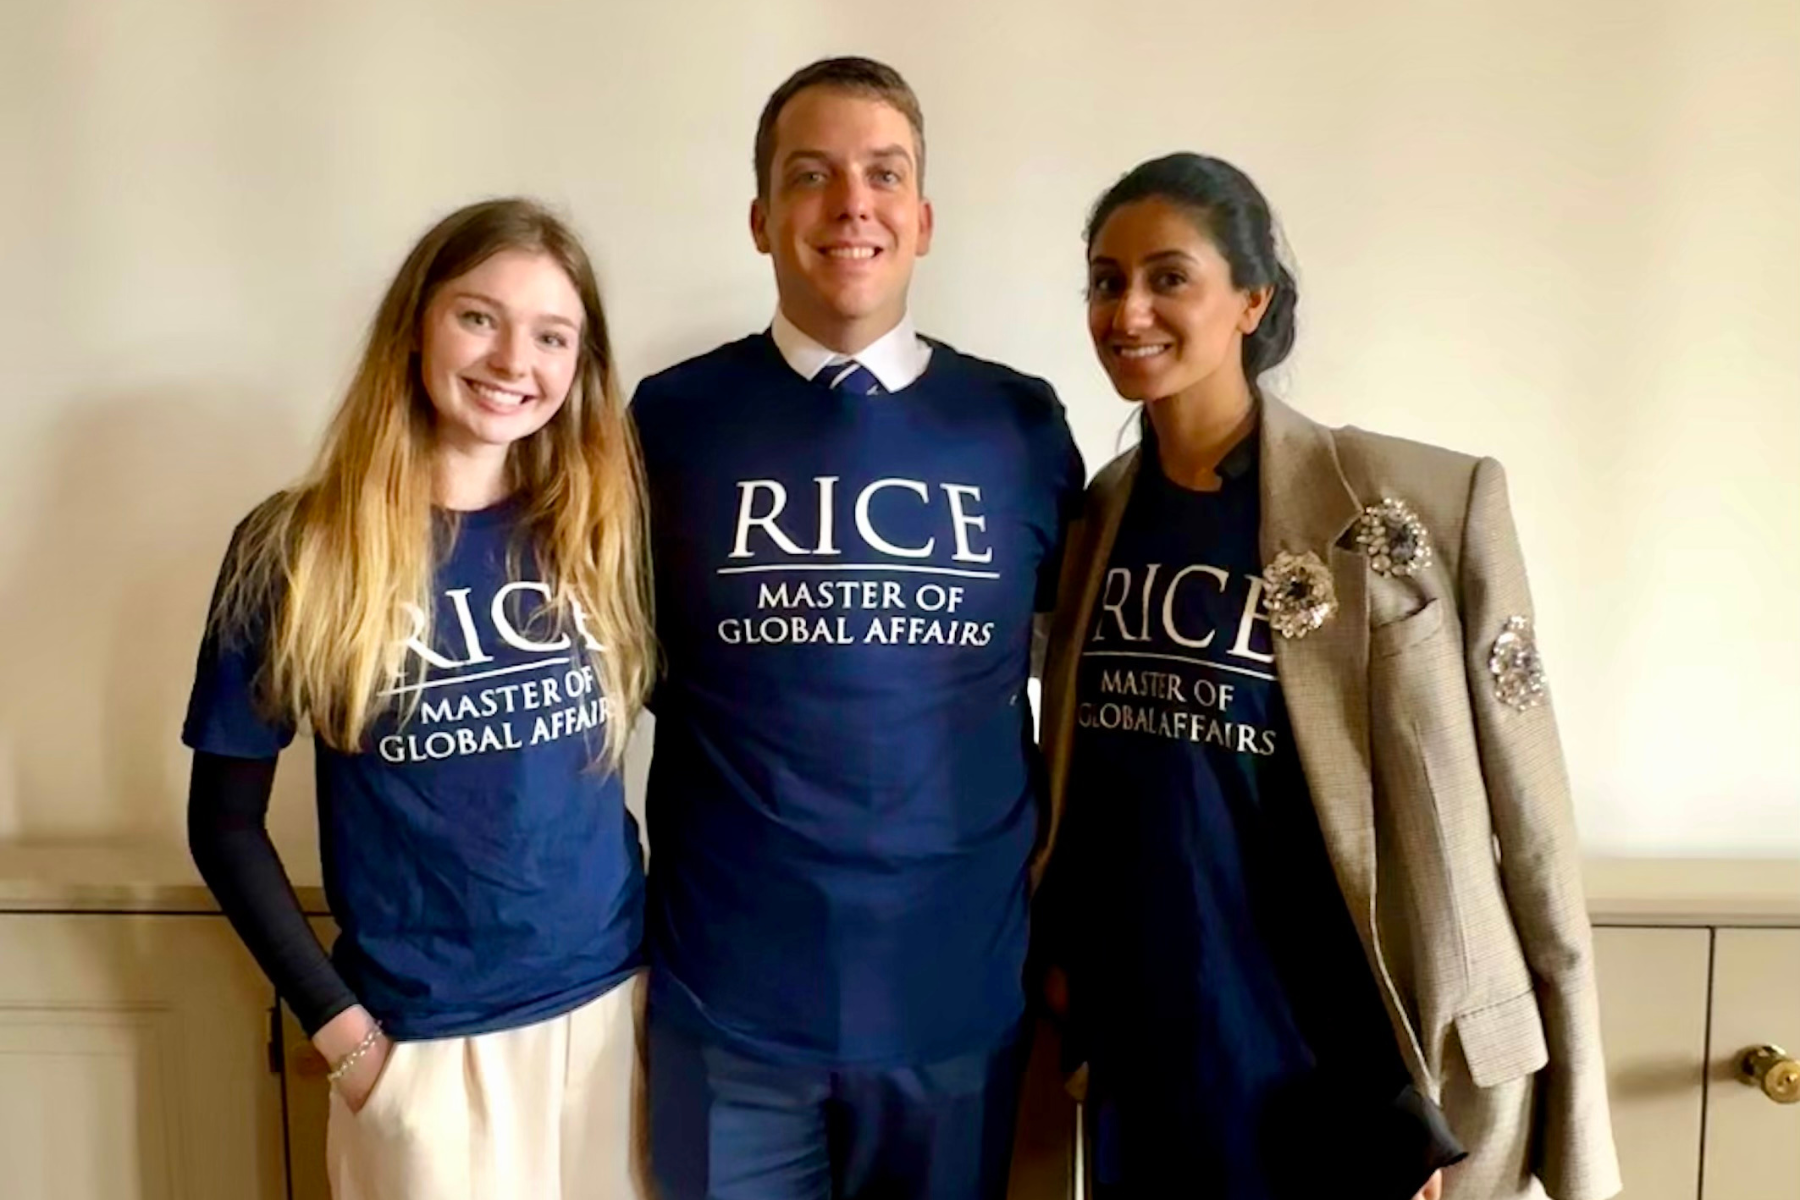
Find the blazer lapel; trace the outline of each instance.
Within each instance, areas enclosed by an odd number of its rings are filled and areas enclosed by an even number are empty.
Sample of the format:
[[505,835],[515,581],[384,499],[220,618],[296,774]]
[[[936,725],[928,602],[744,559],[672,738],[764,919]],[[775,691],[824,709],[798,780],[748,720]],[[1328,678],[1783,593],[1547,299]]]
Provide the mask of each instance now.
[[1093,482],[1084,514],[1069,538],[1059,584],[1061,594],[1044,668],[1040,744],[1048,748],[1049,818],[1032,865],[1032,885],[1039,882],[1061,821],[1074,736],[1076,681],[1084,638],[1104,580],[1113,547],[1137,474],[1139,451],[1133,448],[1108,465]]
[[1331,571],[1339,609],[1318,629],[1301,638],[1274,638],[1277,668],[1303,768],[1334,872],[1380,985],[1414,1079],[1428,1079],[1423,1055],[1380,948],[1375,918],[1376,848],[1368,684],[1369,618],[1366,559],[1358,552],[1339,545],[1363,508],[1342,472],[1331,431],[1276,400],[1262,401],[1260,547],[1266,564],[1280,551],[1315,554]]
[[1365,564],[1359,555],[1341,550],[1337,542],[1355,521],[1361,507],[1341,472],[1330,432],[1278,402],[1266,399],[1262,406],[1260,547],[1265,564],[1281,551],[1316,555],[1331,571],[1339,609],[1320,628],[1301,638],[1276,637],[1274,647],[1283,693],[1291,715],[1300,756],[1339,881],[1359,920],[1372,896],[1374,857],[1373,803],[1366,679],[1368,650]]

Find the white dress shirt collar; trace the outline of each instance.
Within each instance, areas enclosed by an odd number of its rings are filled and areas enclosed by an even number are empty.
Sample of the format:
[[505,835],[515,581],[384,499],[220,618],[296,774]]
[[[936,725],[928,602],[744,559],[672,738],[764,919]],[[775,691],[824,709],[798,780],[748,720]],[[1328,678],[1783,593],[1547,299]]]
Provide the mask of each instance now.
[[918,336],[910,314],[905,315],[894,328],[853,356],[842,354],[819,343],[794,325],[778,308],[771,325],[771,334],[785,361],[804,378],[811,379],[828,366],[854,360],[874,375],[887,393],[898,392],[911,385],[924,373],[931,356],[931,345]]

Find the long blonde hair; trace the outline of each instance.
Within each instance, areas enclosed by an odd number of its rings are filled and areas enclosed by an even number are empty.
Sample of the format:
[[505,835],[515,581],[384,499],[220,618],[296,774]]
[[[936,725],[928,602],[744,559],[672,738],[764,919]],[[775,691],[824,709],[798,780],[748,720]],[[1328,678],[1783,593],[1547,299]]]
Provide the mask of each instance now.
[[432,506],[434,412],[420,372],[421,322],[437,289],[506,249],[546,254],[562,266],[585,310],[576,375],[566,402],[543,428],[509,447],[507,471],[520,507],[520,530],[551,595],[546,609],[559,628],[573,633],[580,618],[601,648],[586,650],[608,706],[603,759],[615,768],[654,675],[645,491],[639,447],[622,399],[595,273],[579,241],[562,221],[534,201],[509,197],[470,205],[444,218],[417,243],[386,292],[369,331],[358,369],[330,424],[317,460],[304,481],[260,506],[239,531],[214,610],[215,634],[266,638],[260,693],[273,714],[294,721],[305,719],[328,745],[343,752],[358,752],[400,670],[399,648],[424,613],[417,639],[431,646],[432,579],[446,546]]

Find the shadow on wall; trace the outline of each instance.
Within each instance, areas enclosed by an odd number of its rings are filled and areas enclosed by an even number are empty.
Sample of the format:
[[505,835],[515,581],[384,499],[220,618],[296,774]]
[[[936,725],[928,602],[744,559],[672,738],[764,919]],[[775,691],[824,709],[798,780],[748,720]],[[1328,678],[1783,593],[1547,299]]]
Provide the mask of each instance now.
[[[43,490],[22,518],[32,526],[9,577],[0,578],[0,662],[5,663],[5,687],[0,690],[0,739],[14,747],[13,812],[0,810],[0,839],[40,842],[92,838],[182,841],[187,758],[178,735],[210,591],[232,528],[254,503],[288,482],[303,463],[307,444],[277,404],[258,401],[255,387],[167,386],[70,402],[43,449]],[[293,826],[295,806],[278,798],[278,809]],[[303,783],[284,770],[284,793]]]

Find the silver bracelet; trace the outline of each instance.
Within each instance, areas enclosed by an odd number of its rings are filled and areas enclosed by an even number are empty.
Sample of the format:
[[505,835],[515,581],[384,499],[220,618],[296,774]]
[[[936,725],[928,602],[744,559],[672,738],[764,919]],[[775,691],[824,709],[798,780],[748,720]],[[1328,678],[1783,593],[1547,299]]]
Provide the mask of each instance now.
[[351,1070],[374,1046],[382,1034],[382,1027],[377,1020],[371,1027],[358,1044],[329,1071],[326,1077],[328,1084],[335,1086],[341,1078]]

